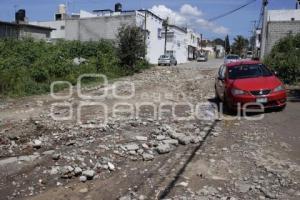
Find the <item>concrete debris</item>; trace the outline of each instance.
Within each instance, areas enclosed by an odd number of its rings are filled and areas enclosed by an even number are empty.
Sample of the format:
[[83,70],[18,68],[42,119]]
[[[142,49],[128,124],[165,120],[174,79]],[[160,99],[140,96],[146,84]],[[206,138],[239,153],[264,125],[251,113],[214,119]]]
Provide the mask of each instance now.
[[87,177],[85,176],[80,176],[79,179],[80,182],[86,182],[87,181]]
[[112,171],[116,170],[115,169],[115,167],[112,163],[108,162],[107,165],[108,165],[108,169]]
[[135,136],[136,140],[141,141],[147,141],[147,137],[141,136],[136,136],[136,138]]
[[93,179],[93,178],[95,175],[96,174],[94,170],[86,170],[82,172],[82,175],[87,177],[87,179]]
[[171,146],[170,148],[169,144],[161,144],[157,146],[157,151],[159,154],[163,154],[168,153],[171,151]]
[[33,147],[38,149],[41,148],[42,144],[42,141],[38,140],[34,140],[33,143]]
[[133,143],[132,144],[128,144],[123,146],[126,150],[131,151],[135,151],[139,149],[139,146],[137,144]]
[[149,161],[154,159],[154,156],[151,154],[147,153],[143,153],[142,156],[144,161]]

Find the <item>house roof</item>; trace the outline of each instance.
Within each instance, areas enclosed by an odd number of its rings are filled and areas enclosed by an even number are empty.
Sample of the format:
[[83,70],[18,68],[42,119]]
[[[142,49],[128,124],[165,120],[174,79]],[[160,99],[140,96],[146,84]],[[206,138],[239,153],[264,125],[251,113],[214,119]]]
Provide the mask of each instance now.
[[19,27],[29,27],[41,29],[48,30],[52,30],[50,31],[55,30],[57,29],[55,29],[50,27],[46,27],[40,26],[29,24],[19,24],[10,22],[0,21],[0,25],[2,24],[7,25]]
[[93,10],[93,12],[113,12],[113,10],[109,9],[101,9],[97,10]]
[[178,27],[180,26],[172,25],[168,25],[169,27],[178,29],[179,30],[185,33],[187,33],[187,30],[184,28]]
[[146,12],[150,14],[156,18],[162,21],[165,20],[163,19],[157,15],[152,12],[148,10],[142,9],[137,10],[141,12]]

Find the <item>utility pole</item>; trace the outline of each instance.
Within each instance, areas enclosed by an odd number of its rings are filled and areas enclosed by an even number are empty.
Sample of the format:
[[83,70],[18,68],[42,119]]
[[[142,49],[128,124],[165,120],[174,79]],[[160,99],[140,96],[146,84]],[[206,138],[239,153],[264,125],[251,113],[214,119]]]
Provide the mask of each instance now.
[[168,16],[167,19],[163,21],[163,25],[165,29],[165,40],[164,51],[165,56],[167,52],[167,38],[168,24],[168,18],[169,20]]
[[147,11],[145,11],[145,19],[144,26],[145,24],[144,31],[144,43],[145,47],[144,54],[144,59],[146,59],[147,44]]
[[200,48],[202,54],[203,46],[202,48],[203,40],[203,34],[201,32],[200,37]]
[[266,49],[267,29],[267,10],[268,0],[262,0],[263,11],[263,15],[262,30],[261,29],[262,37],[261,44],[260,59],[263,59],[265,54]]
[[252,53],[253,56],[255,54],[256,55],[255,51],[256,49],[256,25],[257,21],[255,19],[253,22],[252,20],[253,26],[252,32],[251,30],[252,36],[250,37],[250,41]]

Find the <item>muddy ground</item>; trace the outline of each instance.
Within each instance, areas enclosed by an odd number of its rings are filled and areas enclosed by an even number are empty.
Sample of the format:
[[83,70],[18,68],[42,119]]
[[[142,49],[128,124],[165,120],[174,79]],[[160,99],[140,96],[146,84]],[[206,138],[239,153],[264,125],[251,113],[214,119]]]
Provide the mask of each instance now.
[[[300,146],[299,129],[300,109],[297,88],[292,90],[287,108],[281,112],[268,111],[261,120],[250,120],[243,117],[235,118],[226,114],[221,118],[217,118],[220,114],[214,104],[214,78],[218,67],[223,60],[211,60],[206,63],[192,63],[169,67],[155,67],[133,76],[111,81],[108,85],[82,89],[85,96],[104,95],[107,88],[107,95],[100,99],[86,99],[78,96],[76,87],[73,88],[72,96],[61,100],[55,99],[50,95],[1,100],[0,109],[0,199],[88,199],[119,199],[123,200],[138,199],[220,199],[224,200],[245,199],[300,199]],[[62,91],[59,95],[67,95],[68,91]],[[153,108],[161,112],[153,114]],[[127,112],[121,112],[120,108],[127,109]],[[134,85],[134,93],[130,98],[131,92]],[[262,115],[253,115],[251,119]],[[113,95],[113,90],[119,97]],[[191,106],[194,113],[190,113]]]

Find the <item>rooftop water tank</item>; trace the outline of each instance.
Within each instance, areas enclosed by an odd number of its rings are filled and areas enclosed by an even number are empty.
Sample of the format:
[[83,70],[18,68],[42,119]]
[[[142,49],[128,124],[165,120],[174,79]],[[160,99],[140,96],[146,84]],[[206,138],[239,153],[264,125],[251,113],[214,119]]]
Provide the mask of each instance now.
[[22,22],[24,22],[26,17],[26,13],[25,9],[19,9],[15,14],[15,20],[17,23]]
[[61,14],[66,14],[66,5],[62,4],[60,4],[58,9],[58,13]]
[[122,12],[122,4],[120,3],[116,3],[115,6],[115,12]]

